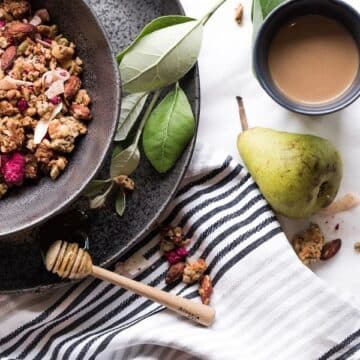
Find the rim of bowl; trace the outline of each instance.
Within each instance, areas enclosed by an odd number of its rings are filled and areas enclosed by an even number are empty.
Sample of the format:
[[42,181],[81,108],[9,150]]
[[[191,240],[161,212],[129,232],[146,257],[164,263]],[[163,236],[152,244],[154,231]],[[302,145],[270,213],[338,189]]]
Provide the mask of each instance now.
[[5,233],[0,233],[0,240],[11,237],[21,232],[26,231],[40,225],[50,218],[58,214],[81,196],[81,194],[86,187],[94,178],[98,173],[102,167],[105,160],[110,150],[112,144],[119,118],[121,106],[121,99],[122,95],[120,74],[114,53],[114,50],[109,39],[107,32],[90,5],[83,0],[80,0],[84,6],[91,15],[96,23],[104,38],[106,43],[107,49],[111,55],[113,71],[115,78],[116,91],[115,98],[116,104],[114,117],[112,122],[111,135],[106,142],[103,148],[103,150],[99,158],[100,160],[87,180],[85,180],[79,188],[68,198],[61,203],[51,211],[35,220],[29,221],[24,224],[19,226],[13,230]]
[[[274,16],[276,16],[286,8],[295,3],[308,0],[288,0],[278,6],[269,13],[261,25],[256,36],[252,54],[254,70],[257,78],[261,86],[274,101],[286,109],[299,114],[306,115],[318,116],[330,114],[341,110],[352,104],[354,102],[360,97],[360,86],[356,90],[352,96],[351,96],[345,101],[339,104],[333,103],[323,104],[323,108],[311,108],[311,106],[299,103],[298,104],[288,99],[287,101],[281,97],[272,89],[277,87],[275,85],[271,86],[263,77],[258,74],[262,72],[262,68],[259,64],[258,57],[258,52],[260,40],[266,28],[273,20]],[[325,4],[329,4],[334,3],[343,7],[350,13],[360,21],[360,13],[357,12],[355,8],[342,0],[327,0]],[[360,46],[359,49],[360,54]]]

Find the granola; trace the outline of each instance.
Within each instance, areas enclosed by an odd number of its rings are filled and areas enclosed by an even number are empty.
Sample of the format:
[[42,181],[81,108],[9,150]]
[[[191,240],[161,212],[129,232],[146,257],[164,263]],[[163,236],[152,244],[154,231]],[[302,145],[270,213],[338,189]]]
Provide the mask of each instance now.
[[46,9],[39,9],[33,13],[29,1],[21,0],[3,0],[0,5],[0,199],[12,186],[20,186],[25,182],[47,176],[55,180],[65,169],[69,161],[69,155],[76,147],[76,140],[87,133],[87,125],[92,116],[90,108],[91,99],[87,91],[82,86],[80,75],[83,69],[83,62],[76,54],[76,45],[59,32],[58,25],[50,23],[50,15]]
[[309,265],[314,262],[315,262],[321,258],[322,250],[325,244],[325,240],[323,235],[318,224],[311,223],[307,230],[295,236],[292,243],[294,249],[299,258],[305,265]]

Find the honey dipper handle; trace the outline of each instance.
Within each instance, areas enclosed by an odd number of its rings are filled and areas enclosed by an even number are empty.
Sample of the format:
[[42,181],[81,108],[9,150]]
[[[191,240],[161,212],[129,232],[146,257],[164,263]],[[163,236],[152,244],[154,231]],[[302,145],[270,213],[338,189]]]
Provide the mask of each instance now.
[[212,307],[198,303],[192,301],[161,290],[144,284],[99,267],[93,265],[92,270],[92,275],[96,278],[110,282],[115,285],[117,285],[129,290],[137,294],[145,297],[165,306],[166,307],[188,318],[205,326],[211,325],[215,317],[215,311]]

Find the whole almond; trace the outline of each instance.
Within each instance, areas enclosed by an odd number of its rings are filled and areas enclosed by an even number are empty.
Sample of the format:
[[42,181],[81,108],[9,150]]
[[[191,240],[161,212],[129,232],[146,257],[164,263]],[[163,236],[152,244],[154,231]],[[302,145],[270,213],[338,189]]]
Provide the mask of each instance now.
[[36,11],[34,15],[39,16],[39,17],[42,21],[43,22],[48,22],[50,21],[50,17],[49,13],[46,8],[45,10],[44,8],[42,9],[40,9]]
[[29,23],[22,23],[18,22],[20,23],[14,23],[10,24],[10,25],[6,31],[7,36],[14,39],[18,41],[20,41],[31,35],[36,31],[36,27]]
[[1,69],[4,71],[10,68],[14,62],[15,59],[17,54],[17,50],[16,46],[11,46],[7,48],[3,54],[1,60]]
[[172,265],[168,270],[166,274],[165,280],[167,284],[171,284],[174,283],[182,278],[185,266],[185,263],[183,262],[179,262],[179,263]]
[[75,97],[75,96],[78,92],[80,89],[81,85],[81,81],[79,77],[72,75],[69,79],[65,84],[65,86],[64,95],[67,100],[70,100]]
[[212,283],[210,278],[209,275],[205,275],[201,281],[200,283],[199,292],[201,299],[202,303],[209,306],[211,295],[213,291]]
[[321,253],[321,260],[325,261],[335,256],[340,249],[341,247],[341,239],[336,239],[329,242],[325,243]]

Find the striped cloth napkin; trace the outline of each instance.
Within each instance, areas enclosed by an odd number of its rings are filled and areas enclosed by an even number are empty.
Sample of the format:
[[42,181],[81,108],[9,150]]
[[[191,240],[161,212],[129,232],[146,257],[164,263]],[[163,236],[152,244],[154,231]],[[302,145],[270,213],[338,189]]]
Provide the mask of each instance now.
[[[45,294],[5,296],[0,297],[0,359],[148,359],[180,360],[195,359],[267,359],[301,360],[318,359],[360,359],[360,322],[359,309],[344,295],[338,293],[300,263],[283,233],[275,216],[245,169],[234,160],[203,148],[195,153],[189,173],[165,217],[166,222],[184,227],[187,236],[193,239],[189,253],[195,258],[204,257],[208,263],[214,286],[212,305],[216,308],[217,316],[212,328],[205,328],[176,315],[145,299],[107,283],[89,279],[68,288]],[[148,267],[141,269],[135,279],[198,301],[197,286],[188,286],[181,283],[175,286],[165,285],[164,278],[168,265],[160,255],[158,234],[154,230],[126,256],[133,258],[145,257]]]

